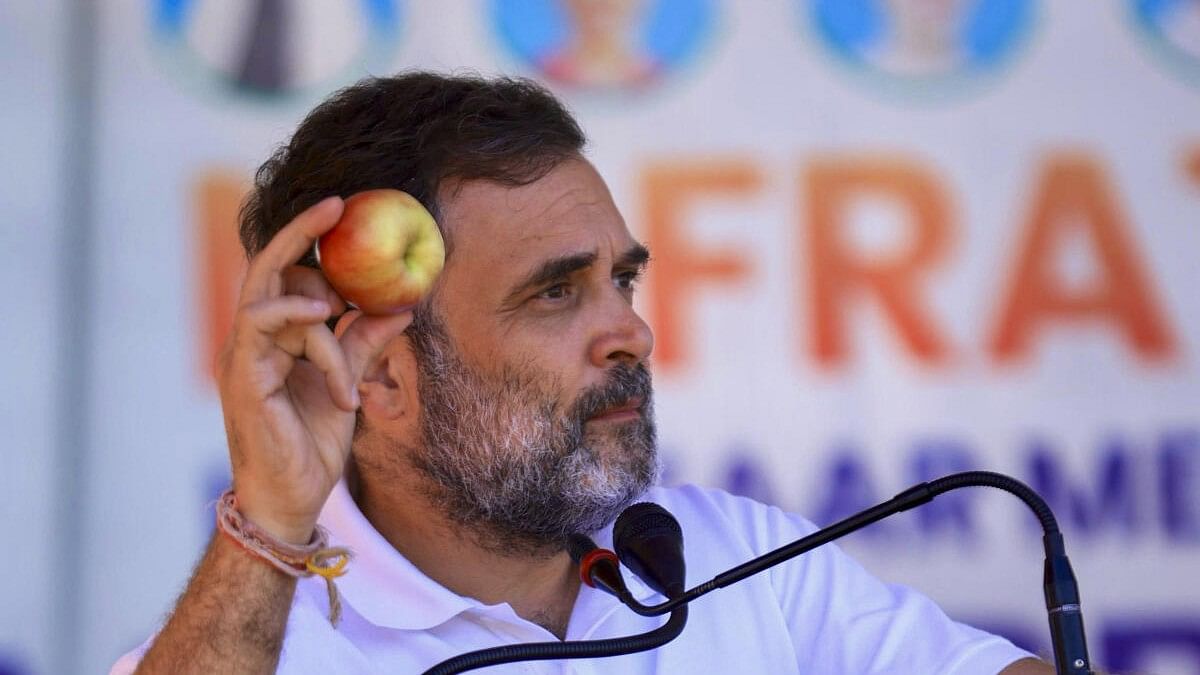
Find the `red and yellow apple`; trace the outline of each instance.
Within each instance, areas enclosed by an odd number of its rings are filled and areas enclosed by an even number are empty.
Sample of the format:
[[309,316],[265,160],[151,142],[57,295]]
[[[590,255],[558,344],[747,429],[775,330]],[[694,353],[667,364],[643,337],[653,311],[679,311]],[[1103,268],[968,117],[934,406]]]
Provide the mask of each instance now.
[[428,292],[444,265],[445,253],[443,240],[434,219],[421,203],[407,193],[392,189],[374,189],[355,194],[346,199],[344,211],[337,224],[316,242],[316,257],[328,281],[341,297],[366,313],[377,315],[395,313],[411,308]]

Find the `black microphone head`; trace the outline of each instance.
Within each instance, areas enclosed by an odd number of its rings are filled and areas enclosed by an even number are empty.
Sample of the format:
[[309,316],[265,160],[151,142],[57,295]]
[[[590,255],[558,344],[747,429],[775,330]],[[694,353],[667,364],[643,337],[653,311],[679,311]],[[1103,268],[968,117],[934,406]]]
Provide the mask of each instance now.
[[620,541],[630,541],[633,537],[666,535],[682,538],[682,530],[677,520],[664,508],[658,504],[650,502],[640,502],[627,507],[618,517],[614,526],[614,545],[620,547]]
[[682,530],[677,520],[660,505],[643,501],[633,505],[624,510],[614,525],[614,547],[621,562],[628,567],[656,591],[669,598],[682,594],[684,590],[686,570],[683,554],[683,541]]
[[567,550],[572,560],[575,564],[579,564],[585,555],[598,547],[591,538],[586,535],[577,532],[570,535],[567,541]]

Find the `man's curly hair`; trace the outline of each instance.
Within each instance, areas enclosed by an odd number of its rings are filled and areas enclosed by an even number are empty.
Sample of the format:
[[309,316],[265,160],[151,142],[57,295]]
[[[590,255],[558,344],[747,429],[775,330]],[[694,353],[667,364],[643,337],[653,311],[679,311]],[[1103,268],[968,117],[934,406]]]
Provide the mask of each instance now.
[[[452,76],[416,71],[390,77],[366,78],[330,96],[306,117],[287,144],[282,146],[257,170],[253,190],[241,210],[239,231],[242,244],[250,257],[261,251],[278,231],[302,211],[330,195],[348,196],[368,189],[395,188],[411,194],[439,219],[438,189],[448,180],[484,179],[515,186],[535,182],[563,160],[581,153],[587,139],[566,107],[538,83],[525,79]],[[452,235],[439,220],[448,255],[452,249]],[[310,251],[300,263],[316,267],[315,258]]]

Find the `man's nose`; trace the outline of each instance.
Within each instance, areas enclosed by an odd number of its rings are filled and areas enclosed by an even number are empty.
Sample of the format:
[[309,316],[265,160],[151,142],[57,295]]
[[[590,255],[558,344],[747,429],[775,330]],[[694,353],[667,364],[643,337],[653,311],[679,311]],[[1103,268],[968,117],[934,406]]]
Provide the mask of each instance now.
[[647,359],[652,351],[654,340],[652,330],[624,297],[618,296],[606,301],[602,321],[597,327],[597,332],[589,348],[589,358],[593,365],[600,368],[608,368],[618,362],[627,365],[634,365]]

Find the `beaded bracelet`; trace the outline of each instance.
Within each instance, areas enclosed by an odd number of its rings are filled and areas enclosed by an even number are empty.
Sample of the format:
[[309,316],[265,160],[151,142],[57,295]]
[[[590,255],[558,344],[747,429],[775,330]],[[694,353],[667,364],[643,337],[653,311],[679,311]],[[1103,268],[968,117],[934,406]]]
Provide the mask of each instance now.
[[352,554],[348,548],[328,546],[328,533],[321,525],[316,526],[312,541],[307,545],[299,546],[279,540],[246,518],[238,508],[236,496],[231,488],[225,491],[218,500],[216,506],[217,525],[220,530],[247,551],[284,573],[295,578],[321,576],[326,582],[330,609],[329,620],[335,628],[341,616],[341,603],[334,579],[344,574]]

